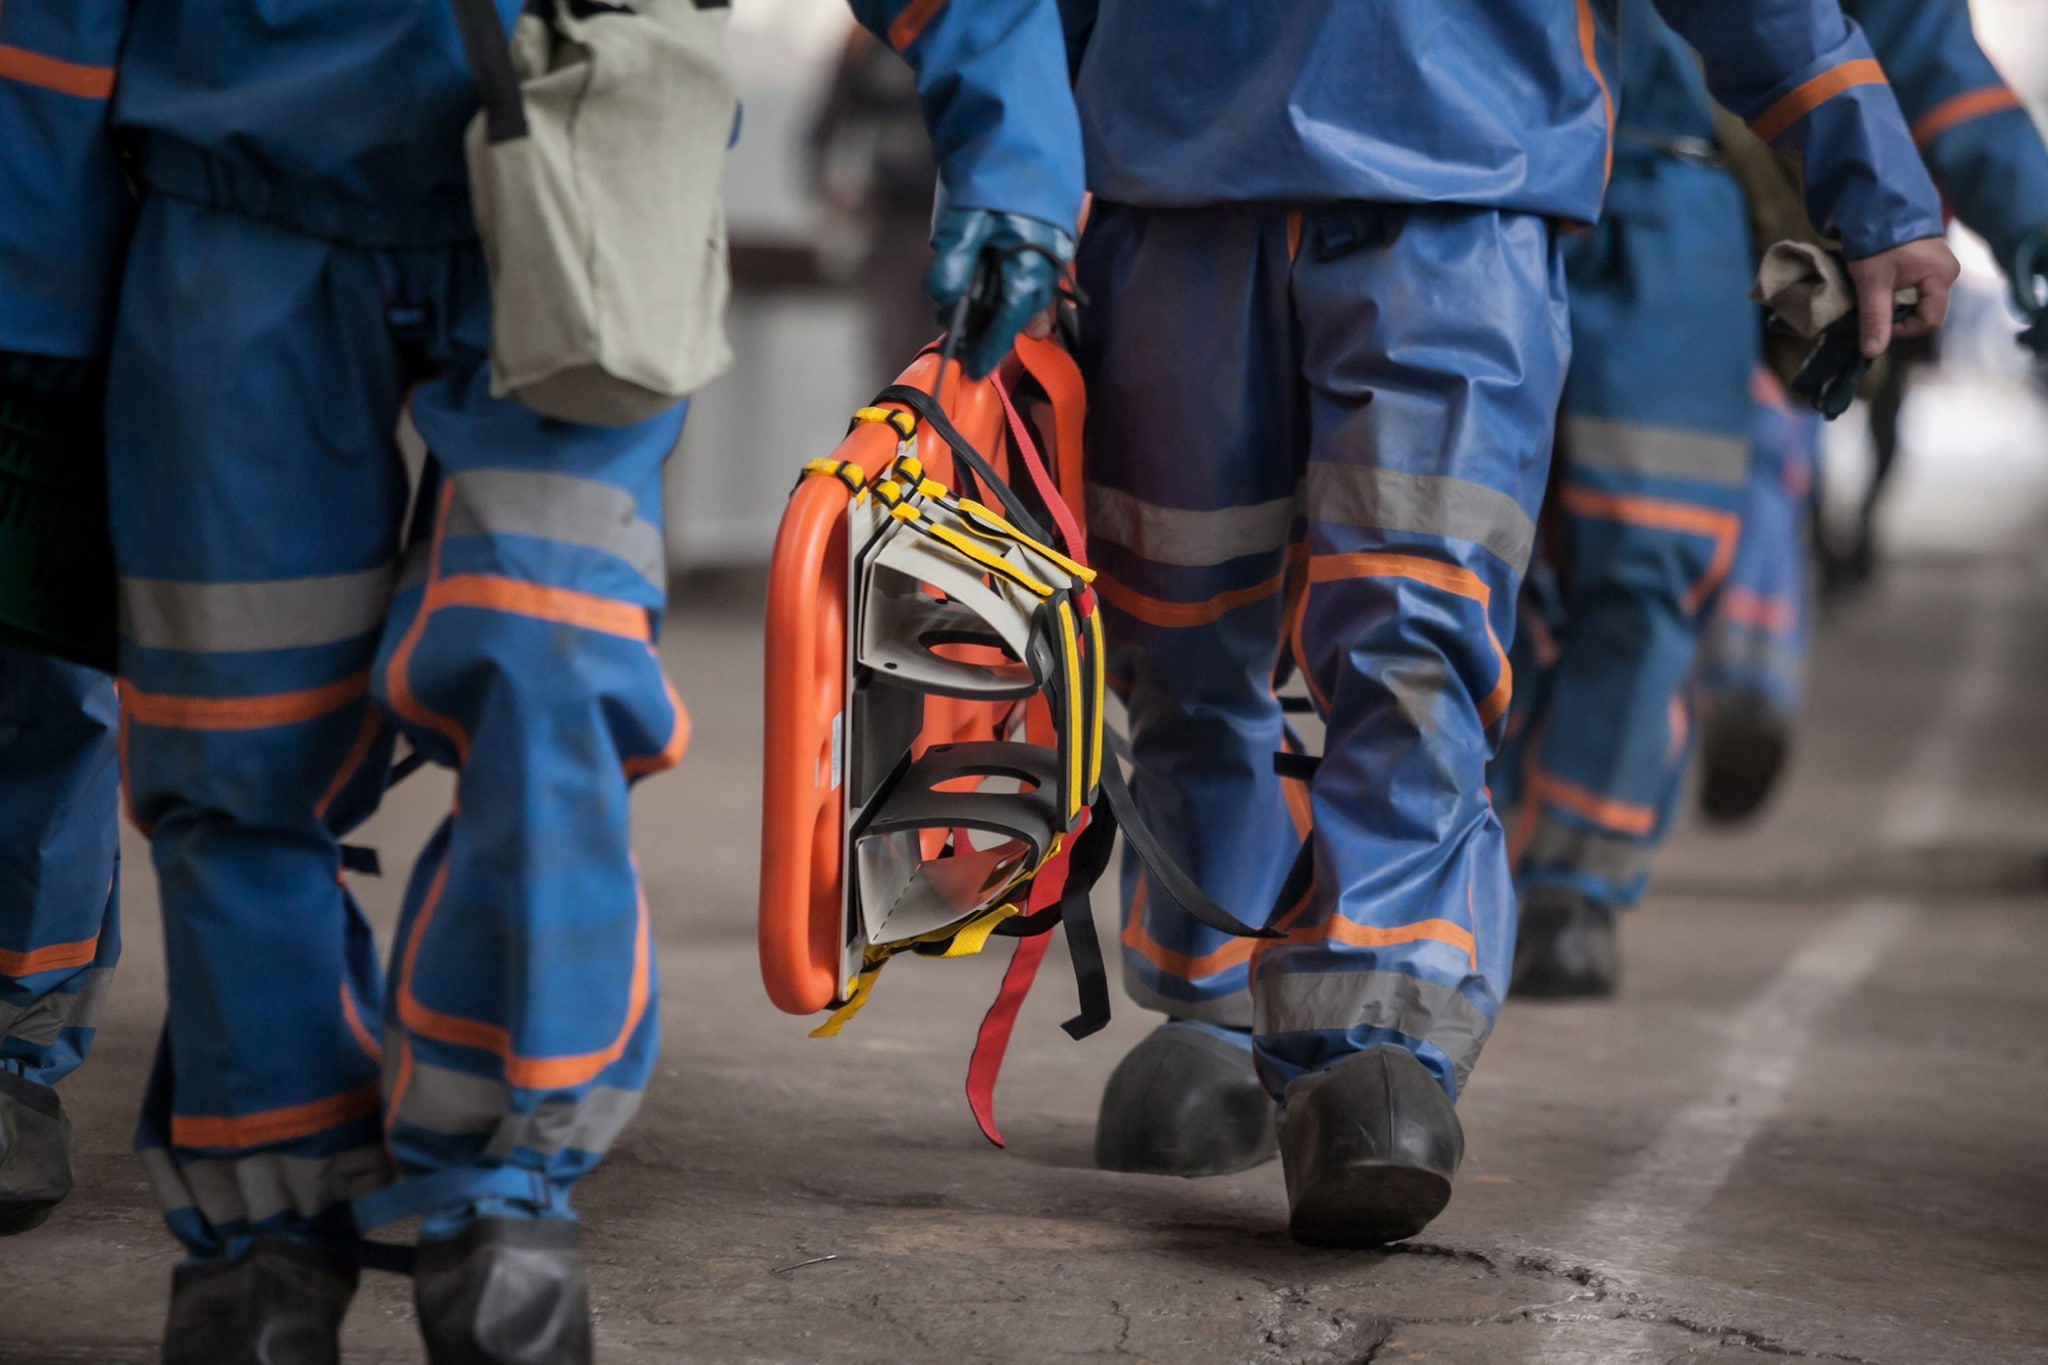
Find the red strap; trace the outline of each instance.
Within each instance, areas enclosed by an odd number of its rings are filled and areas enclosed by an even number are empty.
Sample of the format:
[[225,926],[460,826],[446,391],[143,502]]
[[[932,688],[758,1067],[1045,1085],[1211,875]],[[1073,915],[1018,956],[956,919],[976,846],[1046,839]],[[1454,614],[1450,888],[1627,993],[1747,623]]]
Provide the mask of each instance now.
[[999,383],[994,386],[1007,417],[1010,430],[1020,450],[1021,460],[1039,495],[1054,521],[1067,556],[1085,564],[1086,547],[1080,529],[1045,465],[1034,438],[1003,385]]
[[[993,1119],[993,1093],[1021,1005],[1029,991],[1051,941],[1050,931],[1019,939],[996,998],[983,1018],[971,1056],[966,1084],[967,1100],[980,1131],[998,1148],[1006,1146]],[[1071,860],[1071,837],[1067,847],[1034,878],[1026,905],[1027,914],[1057,906],[1063,897]],[[1086,825],[1089,813],[1085,812],[1075,835]]]

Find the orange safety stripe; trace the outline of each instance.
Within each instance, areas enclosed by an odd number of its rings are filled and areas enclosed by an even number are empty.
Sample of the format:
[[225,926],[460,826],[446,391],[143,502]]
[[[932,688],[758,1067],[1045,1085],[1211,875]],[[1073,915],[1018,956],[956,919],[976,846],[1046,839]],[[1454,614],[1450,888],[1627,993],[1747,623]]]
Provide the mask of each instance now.
[[931,21],[946,4],[948,0],[911,0],[888,27],[887,36],[890,45],[900,54],[914,43]]
[[403,960],[398,1002],[398,1017],[409,1031],[424,1037],[493,1054],[500,1058],[508,1084],[525,1089],[566,1089],[587,1083],[623,1055],[650,1002],[651,990],[648,910],[643,889],[638,894],[634,959],[624,1020],[613,1042],[598,1051],[547,1058],[527,1058],[515,1052],[509,1032],[501,1026],[433,1010],[420,1002],[413,989],[420,946],[445,888],[449,864],[444,860],[436,873],[410,937]]
[[1674,694],[1669,701],[1667,718],[1668,738],[1666,762],[1675,762],[1684,755],[1689,740],[1690,714],[1682,694]]
[[380,1112],[381,1084],[374,1080],[356,1088],[307,1103],[240,1116],[171,1116],[171,1137],[173,1146],[192,1148],[236,1148],[257,1147],[307,1136]]
[[1734,624],[1775,634],[1788,634],[1796,627],[1796,604],[1788,598],[1766,597],[1748,588],[1730,587],[1724,594],[1717,609],[1726,619]]
[[409,675],[410,661],[423,635],[431,610],[428,598],[439,575],[443,534],[454,491],[453,479],[442,484],[430,548],[427,591],[418,610],[387,663],[385,682],[391,708],[398,718],[435,731],[450,741],[456,752],[458,763],[466,762],[470,741],[467,731],[457,720],[426,707],[412,692]]
[[1573,783],[1538,770],[1532,770],[1528,777],[1529,803],[1555,806],[1615,833],[1644,837],[1654,832],[1657,821],[1657,812],[1654,807],[1613,800]]
[[1582,57],[1601,92],[1605,114],[1606,142],[1603,182],[1611,178],[1613,158],[1614,128],[1614,103],[1611,88],[1598,59],[1597,42],[1597,27],[1590,0],[1578,0],[1578,33]]
[[361,768],[382,729],[383,717],[375,707],[366,709],[364,720],[353,743],[326,790],[316,802],[314,812],[317,818],[324,818],[333,802]]
[[79,64],[35,53],[15,46],[0,44],[0,77],[54,92],[86,99],[105,100],[112,96],[115,86],[115,68]]
[[382,1062],[382,1045],[366,1026],[359,1013],[348,984],[344,981],[340,986],[340,994],[343,1016],[352,1037],[368,1056]]
[[123,716],[155,728],[204,731],[243,731],[306,722],[324,717],[366,697],[370,680],[366,671],[320,687],[298,691],[246,697],[214,698],[144,693],[125,680],[118,685]]
[[1170,628],[1184,628],[1210,624],[1229,612],[1279,594],[1285,579],[1285,572],[1246,588],[1230,590],[1201,602],[1176,603],[1146,596],[1112,580],[1105,574],[1098,578],[1094,586],[1099,597],[1129,615],[1147,624]]
[[1792,401],[1783,383],[1774,372],[1761,366],[1751,372],[1750,393],[1753,402],[1775,408],[1788,414],[1794,412]]
[[1751,123],[1752,131],[1765,142],[1771,143],[1822,104],[1845,91],[1863,86],[1888,84],[1884,71],[1877,61],[1865,58],[1845,62],[1810,79],[1783,97],[1760,117]]
[[[1309,577],[1311,584],[1361,578],[1401,578],[1422,583],[1478,603],[1484,612],[1490,605],[1490,588],[1480,577],[1462,568],[1413,555],[1379,552],[1360,552],[1310,558]],[[1478,702],[1481,725],[1489,727],[1508,710],[1512,696],[1512,669],[1507,655],[1488,620],[1487,634],[1498,664],[1498,680],[1493,690]],[[1300,651],[1299,634],[1303,607],[1295,622],[1296,648]]]
[[1303,234],[1304,216],[1300,209],[1287,212],[1285,223],[1287,246],[1290,262],[1297,261]]
[[624,760],[623,769],[629,779],[667,770],[676,766],[681,760],[689,742],[691,731],[690,720],[682,699],[664,670],[662,674],[664,687],[674,714],[674,722],[669,740],[658,754],[630,756]]
[[1476,942],[1471,931],[1451,921],[1435,918],[1404,925],[1385,927],[1359,925],[1333,913],[1319,928],[1292,932],[1285,941],[1291,944],[1335,941],[1353,946],[1377,948],[1420,942],[1440,942],[1464,953],[1476,969]]
[[517,615],[641,641],[652,639],[647,608],[635,604],[567,589],[550,587],[493,575],[463,574],[430,581],[421,609],[423,615],[445,608],[473,608]]
[[17,978],[41,972],[80,967],[91,963],[96,957],[99,934],[88,939],[22,952],[0,949],[0,974]]
[[1967,122],[1994,114],[2023,108],[2022,100],[2009,88],[2001,84],[1969,91],[1943,100],[1912,123],[1911,133],[1917,146],[1923,150],[1940,135]]
[[1733,560],[1741,524],[1736,514],[1668,500],[1632,495],[1616,495],[1581,487],[1566,487],[1560,500],[1565,510],[1575,515],[1711,538],[1716,546],[1707,569],[1688,591],[1681,605],[1689,612],[1696,611],[1725,577]]
[[1132,904],[1126,915],[1120,942],[1159,969],[1183,981],[1199,981],[1236,967],[1250,960],[1259,941],[1245,938],[1233,938],[1211,953],[1198,957],[1192,957],[1164,947],[1149,935],[1142,922],[1149,891],[1149,879],[1141,874]]

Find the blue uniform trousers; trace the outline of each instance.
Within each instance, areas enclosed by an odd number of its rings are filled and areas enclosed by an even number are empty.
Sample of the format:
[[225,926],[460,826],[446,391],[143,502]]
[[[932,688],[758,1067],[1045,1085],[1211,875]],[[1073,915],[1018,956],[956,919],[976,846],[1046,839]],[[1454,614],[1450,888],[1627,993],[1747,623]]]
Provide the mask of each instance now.
[[107,675],[22,649],[0,646],[0,1068],[50,1086],[83,1063],[119,956],[116,713],[114,684]]
[[[1254,923],[1273,912],[1290,934],[1255,951],[1151,896],[1138,867],[1126,865],[1122,957],[1127,986],[1138,1002],[1171,1015],[1251,1027],[1268,1088],[1382,1042],[1410,1048],[1454,1097],[1477,1056],[1505,989],[1515,921],[1503,834],[1485,789],[1485,767],[1512,690],[1505,651],[1546,472],[1568,345],[1561,266],[1551,224],[1539,217],[1468,208],[1396,206],[1137,208],[1098,201],[1080,253],[1079,278],[1092,300],[1083,350],[1090,395],[1090,542],[1107,608],[1111,671],[1129,709],[1139,803],[1148,821],[1209,894]],[[1273,767],[1287,736],[1274,685],[1284,657],[1297,665],[1328,728],[1323,760],[1308,789],[1291,801]],[[1273,904],[1312,825],[1313,888],[1294,905]]]
[[[248,1234],[352,1238],[346,1201],[406,1178],[386,1213],[426,1212],[426,1235],[448,1235],[471,1216],[564,1216],[569,1184],[592,1168],[632,1114],[657,1046],[649,915],[628,850],[628,784],[679,757],[687,722],[651,647],[662,601],[661,469],[680,431],[681,411],[623,430],[566,425],[489,395],[487,276],[475,245],[385,252],[334,244],[159,194],[146,200],[130,255],[111,361],[110,472],[115,547],[122,581],[125,758],[134,818],[149,836],[163,897],[171,1010],[137,1142],[174,1230],[196,1255],[231,1253]],[[426,846],[411,879],[389,974],[343,876],[341,840],[379,801],[396,732],[459,774],[455,808]],[[430,456],[407,538],[409,483],[400,443],[414,431]]]
[[1610,908],[1638,900],[1689,748],[1683,696],[1709,610],[1735,556],[1749,459],[1750,381],[1758,343],[1752,308],[1745,299],[1750,261],[1741,192],[1725,172],[1657,156],[1619,166],[1602,223],[1567,248],[1574,353],[1563,404],[1551,543],[1559,585],[1554,649],[1539,664],[1531,634],[1527,662],[1541,669],[1494,775],[1496,795],[1516,807],[1511,838],[1519,886],[1569,885]]

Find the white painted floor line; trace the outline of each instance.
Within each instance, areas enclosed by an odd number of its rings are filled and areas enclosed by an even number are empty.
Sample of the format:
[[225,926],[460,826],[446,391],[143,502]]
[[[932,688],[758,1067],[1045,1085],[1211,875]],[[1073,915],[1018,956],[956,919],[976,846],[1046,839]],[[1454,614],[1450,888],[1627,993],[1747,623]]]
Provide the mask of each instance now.
[[[1830,919],[1734,1017],[1708,1090],[1672,1116],[1657,1141],[1632,1164],[1560,1243],[1575,1255],[1590,1257],[1623,1279],[1667,1272],[1684,1249],[1683,1238],[1693,1221],[1722,1188],[1758,1133],[1778,1114],[1798,1077],[1814,1026],[1873,973],[1916,914],[1910,902],[1869,898]],[[1887,846],[1927,844],[1949,832],[1971,761],[1998,706],[2011,668],[2011,624],[2027,580],[2017,568],[1993,563],[1972,578],[1967,628],[1943,694],[1886,798],[1878,833]],[[1652,1323],[1627,1321],[1589,1356],[1584,1346],[1560,1339],[1543,1343],[1530,1360],[1544,1362],[1648,1358],[1657,1332]]]

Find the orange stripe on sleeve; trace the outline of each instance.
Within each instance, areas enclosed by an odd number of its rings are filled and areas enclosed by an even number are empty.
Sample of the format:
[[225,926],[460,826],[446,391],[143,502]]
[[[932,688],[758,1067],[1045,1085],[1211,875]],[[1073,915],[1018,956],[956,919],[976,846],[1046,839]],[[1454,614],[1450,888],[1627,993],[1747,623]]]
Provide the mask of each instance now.
[[671,735],[663,748],[658,754],[629,756],[623,762],[624,773],[630,779],[661,772],[674,767],[680,762],[687,747],[691,732],[690,718],[682,700],[663,669],[664,687],[675,717]]
[[900,54],[914,43],[931,21],[945,6],[948,0],[911,0],[888,27],[887,35],[889,43]]
[[265,728],[314,720],[341,709],[367,696],[369,679],[366,671],[315,689],[250,697],[212,698],[143,693],[124,681],[120,686],[122,717],[155,728],[207,731],[238,731]]
[[1606,145],[1603,184],[1611,177],[1613,158],[1614,132],[1614,103],[1610,86],[1598,59],[1597,40],[1597,27],[1590,0],[1578,0],[1578,34],[1582,56],[1601,93],[1605,115]]
[[106,100],[113,94],[115,83],[114,68],[84,65],[53,58],[8,45],[0,45],[0,78],[84,99]]
[[1863,86],[1888,84],[1885,73],[1877,61],[1865,58],[1845,62],[1807,81],[1783,97],[1752,124],[1752,131],[1765,142],[1772,142],[1825,102],[1848,90]]
[[1713,591],[1724,580],[1734,558],[1740,531],[1740,520],[1735,514],[1669,500],[1631,495],[1616,495],[1582,487],[1567,487],[1559,500],[1564,509],[1573,515],[1711,538],[1715,550],[1707,568],[1689,590],[1681,605],[1689,612],[1698,611]]
[[1578,785],[1539,771],[1531,771],[1528,780],[1530,802],[1552,805],[1615,833],[1645,837],[1655,831],[1658,812],[1652,807],[1609,799]]
[[1308,938],[1339,942],[1353,946],[1378,948],[1420,942],[1439,942],[1463,952],[1476,969],[1476,942],[1470,930],[1447,920],[1433,919],[1392,927],[1362,926],[1333,914],[1323,926],[1321,934],[1311,934]]
[[358,1011],[348,984],[344,981],[340,987],[341,1007],[346,1024],[354,1040],[368,1056],[381,1062],[383,1053],[381,1045],[365,1024]]
[[0,975],[18,978],[41,972],[75,968],[89,964],[95,959],[99,937],[96,933],[91,939],[49,946],[31,951],[21,952],[0,949]]
[[1936,138],[1956,127],[1982,117],[2023,108],[2022,102],[2012,90],[2001,84],[1962,93],[1939,103],[1912,123],[1911,133],[1917,146],[1924,150]]
[[304,1104],[233,1117],[194,1117],[174,1114],[170,1123],[173,1146],[196,1148],[239,1148],[263,1146],[317,1133],[353,1120],[379,1113],[381,1102],[381,1084],[375,1080],[357,1088]]

